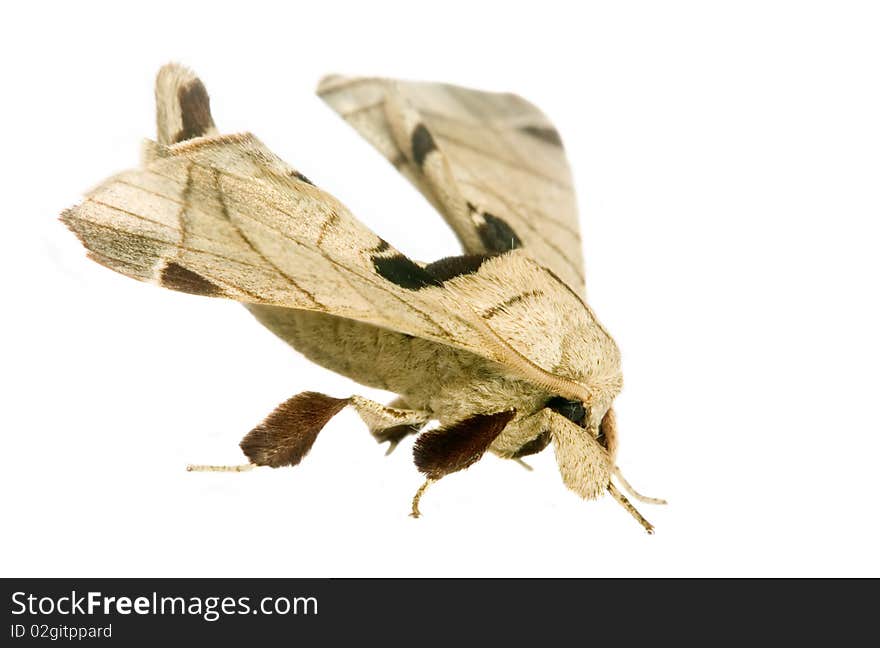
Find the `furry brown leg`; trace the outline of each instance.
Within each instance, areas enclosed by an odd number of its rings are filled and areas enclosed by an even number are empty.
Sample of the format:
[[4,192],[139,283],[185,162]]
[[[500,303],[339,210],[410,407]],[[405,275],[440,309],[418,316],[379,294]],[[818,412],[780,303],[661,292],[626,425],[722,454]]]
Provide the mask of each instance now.
[[515,415],[514,409],[492,414],[478,414],[448,426],[423,433],[417,440],[414,449],[414,461],[419,470],[430,479],[436,480],[450,473],[465,469],[480,459],[492,443]]
[[339,399],[315,392],[303,392],[289,399],[277,407],[266,419],[247,434],[239,445],[252,464],[275,467],[297,465],[310,450],[319,433],[330,419],[349,403],[351,399]]
[[426,412],[384,406],[376,402],[357,396],[341,399],[314,392],[304,392],[294,396],[281,404],[245,436],[239,445],[251,463],[237,466],[221,466],[192,464],[186,467],[188,471],[207,472],[243,472],[257,466],[281,467],[297,465],[310,450],[319,433],[332,417],[348,405],[353,406],[377,439],[391,441],[392,447],[407,434],[416,434],[431,416]]
[[413,497],[411,517],[420,517],[419,502],[427,487],[446,475],[466,468],[479,460],[515,414],[514,409],[492,414],[478,414],[446,427],[426,432],[419,436],[414,447],[414,461],[420,472],[428,478]]

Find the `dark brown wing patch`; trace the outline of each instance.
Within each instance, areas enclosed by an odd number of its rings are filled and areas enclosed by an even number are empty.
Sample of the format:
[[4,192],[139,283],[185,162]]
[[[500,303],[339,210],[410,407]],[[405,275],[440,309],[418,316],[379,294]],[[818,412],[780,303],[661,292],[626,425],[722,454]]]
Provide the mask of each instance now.
[[484,223],[478,227],[478,234],[486,249],[491,253],[501,253],[522,247],[522,241],[506,221],[487,212],[482,213]]
[[515,414],[515,409],[491,414],[477,414],[447,427],[429,431],[417,438],[414,448],[414,460],[419,471],[431,479],[438,479],[446,475],[466,468],[479,460]]
[[176,263],[170,262],[163,268],[160,278],[160,285],[167,288],[192,294],[215,297],[224,295],[224,291],[218,286],[196,273],[191,271]]
[[240,444],[242,450],[252,463],[261,466],[281,467],[297,465],[309,451],[315,441],[318,434],[332,417],[348,404],[349,399],[339,399],[315,392],[303,392],[289,399],[277,407],[266,419],[247,434]]
[[205,87],[200,79],[196,78],[178,88],[178,101],[180,105],[182,122],[182,129],[174,137],[174,144],[193,138],[202,136],[215,127],[211,114],[209,97]]
[[372,256],[374,267],[379,275],[398,286],[408,290],[419,290],[427,287],[440,285],[440,283],[436,280],[421,267],[402,254],[398,254],[388,257]]
[[427,156],[437,148],[436,144],[433,137],[428,129],[422,124],[418,124],[414,130],[411,137],[411,143],[413,159],[419,167],[422,167]]
[[453,278],[478,271],[484,262],[494,255],[478,254],[444,257],[425,266],[424,270],[440,282],[444,282]]
[[555,128],[538,126],[525,126],[520,128],[520,130],[532,136],[549,144],[560,147],[563,146],[561,138]]

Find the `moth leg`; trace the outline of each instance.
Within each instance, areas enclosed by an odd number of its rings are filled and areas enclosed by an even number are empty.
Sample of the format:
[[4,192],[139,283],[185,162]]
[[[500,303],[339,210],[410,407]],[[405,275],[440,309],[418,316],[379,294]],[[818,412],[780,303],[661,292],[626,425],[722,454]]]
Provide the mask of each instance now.
[[414,461],[420,472],[426,476],[426,480],[416,493],[412,503],[411,516],[420,517],[419,502],[426,489],[434,482],[449,474],[469,467],[481,458],[515,415],[515,409],[491,414],[477,414],[448,426],[428,431],[419,436],[414,447]]
[[419,503],[421,498],[429,486],[438,480],[429,478],[420,486],[413,498],[410,516],[414,518],[418,518],[422,515],[419,509]]
[[641,514],[615,486],[610,481],[607,486],[608,491],[618,503],[630,513],[634,519],[641,524],[648,534],[652,535],[654,532],[654,526],[644,518]]
[[277,406],[264,420],[250,431],[240,443],[240,447],[252,464],[259,466],[281,467],[298,465],[310,450],[319,433],[332,417],[349,404],[350,398],[341,399],[314,392],[304,392],[294,396]]
[[253,465],[277,467],[297,465],[310,450],[319,433],[332,417],[348,405],[352,406],[372,431],[395,427],[422,425],[430,419],[430,413],[421,411],[399,409],[384,406],[376,402],[357,396],[342,399],[315,392],[304,392],[294,396],[281,404],[242,440],[240,447]]
[[216,465],[194,464],[188,464],[185,469],[189,472],[246,472],[256,467],[256,465],[251,463],[246,464],[230,465]]
[[374,434],[389,428],[417,426],[416,431],[429,420],[430,414],[426,412],[393,408],[356,396],[342,399],[315,392],[304,392],[294,396],[277,406],[263,421],[249,432],[240,443],[240,447],[249,460],[249,464],[238,466],[190,465],[187,470],[206,472],[242,472],[256,466],[280,467],[297,465],[310,450],[321,430],[345,406],[352,405]]
[[522,459],[518,457],[514,457],[513,460],[514,461],[525,469],[530,472],[534,470],[533,467]]
[[388,442],[389,446],[386,452],[386,456],[394,450],[401,440],[410,435],[419,433],[431,417],[430,413],[425,411],[409,409],[402,398],[397,399],[387,406],[358,396],[352,396],[350,402],[369,429],[374,438],[380,443]]
[[[395,450],[397,446],[405,437],[418,434],[424,427],[428,420],[420,423],[412,424],[396,425],[382,429],[372,430],[370,431],[379,443],[388,442],[388,446],[384,456],[390,455]],[[398,397],[387,406],[387,407],[402,410],[413,410],[407,404],[403,397]]]

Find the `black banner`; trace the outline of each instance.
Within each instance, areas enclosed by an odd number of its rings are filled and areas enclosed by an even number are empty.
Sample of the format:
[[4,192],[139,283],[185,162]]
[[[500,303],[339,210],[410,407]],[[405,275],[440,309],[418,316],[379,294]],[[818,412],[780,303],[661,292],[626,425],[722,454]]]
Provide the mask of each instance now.
[[839,642],[847,636],[859,638],[859,630],[874,618],[873,597],[857,595],[862,590],[840,581],[546,580],[449,580],[169,579],[8,579],[2,581],[6,623],[2,645],[85,642],[129,646],[191,641],[205,644],[254,646],[256,641],[277,640],[286,644],[377,639],[387,643],[449,643],[468,646],[476,637],[536,642],[593,641],[599,637],[699,638],[714,644],[717,639],[786,639],[803,634],[815,639],[825,630]]

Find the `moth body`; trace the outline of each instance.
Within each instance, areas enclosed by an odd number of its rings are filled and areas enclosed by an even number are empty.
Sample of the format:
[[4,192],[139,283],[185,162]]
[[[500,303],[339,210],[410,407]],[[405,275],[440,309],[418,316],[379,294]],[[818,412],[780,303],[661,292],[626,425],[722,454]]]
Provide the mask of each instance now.
[[310,360],[359,383],[400,395],[388,406],[357,396],[341,398],[306,391],[283,402],[242,440],[241,447],[252,466],[295,466],[305,457],[324,425],[345,406],[354,407],[376,438],[393,446],[415,433],[414,462],[427,479],[413,502],[413,514],[427,485],[477,462],[487,451],[505,459],[520,459],[552,445],[564,484],[585,499],[609,492],[651,532],[652,528],[614,486],[615,464],[618,437],[612,403],[622,387],[619,349],[585,301],[579,230],[571,181],[560,138],[541,111],[514,95],[485,93],[449,85],[331,77],[322,82],[318,93],[397,167],[444,216],[463,244],[465,254],[424,264],[408,258],[361,224],[341,203],[276,156],[250,133],[221,135],[214,124],[204,84],[187,69],[172,64],[161,69],[156,84],[158,137],[142,148],[142,166],[110,178],[61,218],[79,237],[94,260],[118,272],[171,289],[242,302],[259,322]]

